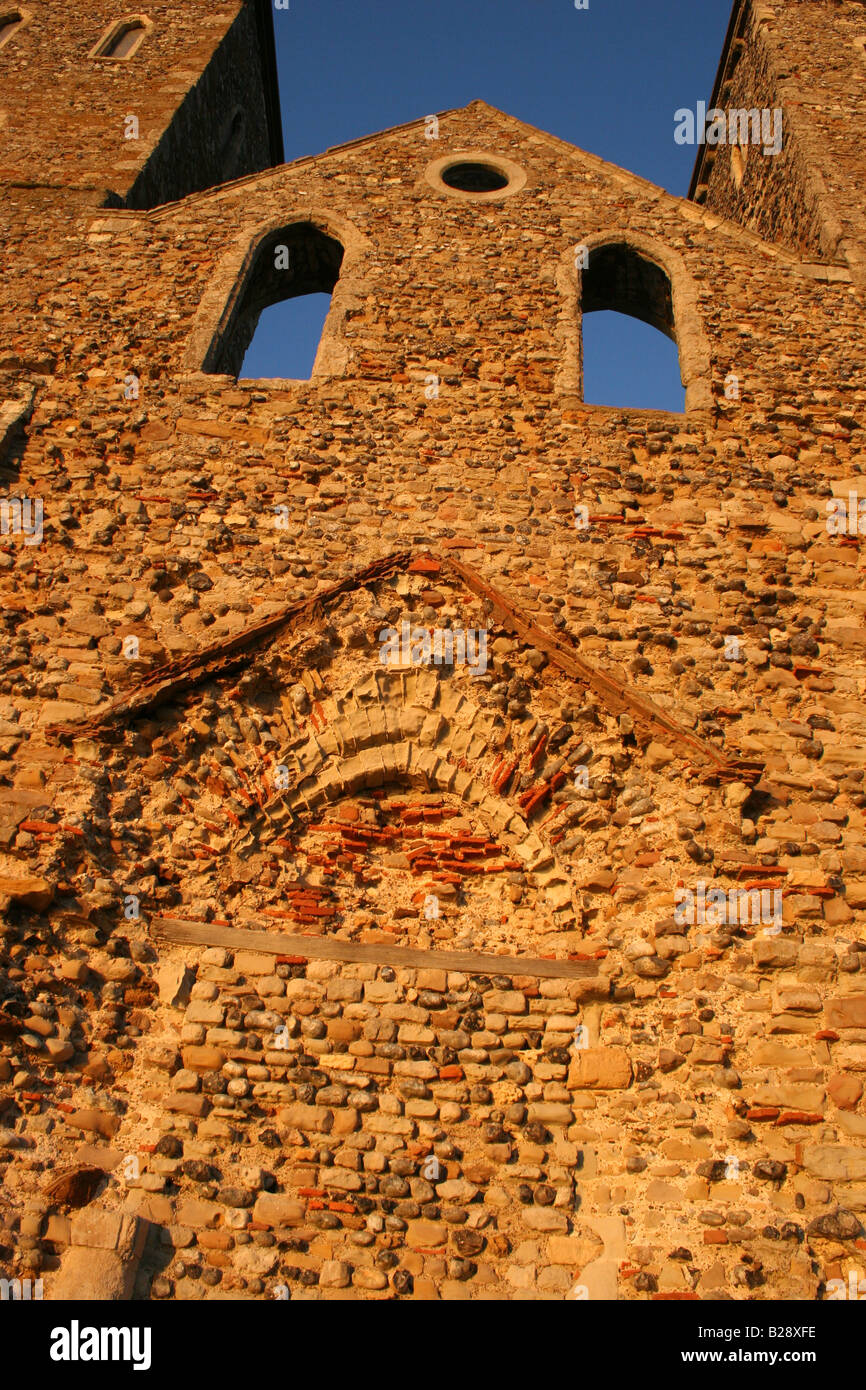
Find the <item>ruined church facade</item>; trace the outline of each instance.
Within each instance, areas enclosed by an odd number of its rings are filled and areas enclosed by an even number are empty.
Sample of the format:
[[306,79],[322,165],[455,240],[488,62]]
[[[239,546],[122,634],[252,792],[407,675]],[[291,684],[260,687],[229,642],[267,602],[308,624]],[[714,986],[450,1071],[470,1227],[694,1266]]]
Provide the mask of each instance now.
[[[863,738],[866,659],[862,566],[864,203],[856,135],[866,91],[866,12],[854,1],[736,2],[707,112],[782,113],[779,151],[749,140],[704,142],[684,200],[479,101],[284,164],[271,8],[262,0],[159,0],[142,12],[31,0],[0,13],[0,617],[0,1275],[54,1299],[811,1300],[835,1297],[861,1268],[866,1198],[866,842]],[[636,315],[676,342],[685,397],[681,414],[585,404],[581,315],[606,308]],[[261,312],[279,300],[319,291],[332,297],[310,379],[250,380],[240,372]]]

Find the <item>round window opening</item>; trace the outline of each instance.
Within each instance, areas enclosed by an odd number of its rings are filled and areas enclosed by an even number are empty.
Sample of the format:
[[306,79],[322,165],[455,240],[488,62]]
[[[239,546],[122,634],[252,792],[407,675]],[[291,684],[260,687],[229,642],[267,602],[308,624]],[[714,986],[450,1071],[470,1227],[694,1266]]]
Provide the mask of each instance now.
[[452,188],[469,193],[486,193],[502,190],[509,185],[509,176],[491,165],[475,162],[461,162],[451,166],[441,173],[442,182]]

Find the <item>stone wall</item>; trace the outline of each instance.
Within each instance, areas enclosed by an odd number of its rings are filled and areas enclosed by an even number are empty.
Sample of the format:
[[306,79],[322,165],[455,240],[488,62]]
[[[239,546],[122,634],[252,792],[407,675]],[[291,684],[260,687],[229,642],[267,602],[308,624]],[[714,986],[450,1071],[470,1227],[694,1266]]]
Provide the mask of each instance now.
[[[9,1277],[44,1277],[47,1297],[231,1298],[816,1299],[862,1263],[866,1201],[863,750],[866,653],[856,502],[864,471],[862,305],[855,257],[816,257],[814,222],[794,227],[795,199],[773,214],[787,247],[476,103],[441,117],[436,141],[423,121],[150,210],[96,208],[92,188],[5,187],[0,219],[9,256],[0,303],[2,470],[0,709],[0,1264]],[[587,406],[581,401],[580,280],[574,248],[625,244],[667,276],[688,400],[684,415]],[[238,381],[212,371],[258,246],[307,223],[344,248],[330,313],[311,381]],[[423,634],[485,635],[484,665],[384,653],[404,625]],[[469,154],[507,169],[506,192],[454,196],[434,169]],[[682,915],[684,894],[712,905],[702,921]],[[845,504],[845,525],[827,527],[832,499]]]

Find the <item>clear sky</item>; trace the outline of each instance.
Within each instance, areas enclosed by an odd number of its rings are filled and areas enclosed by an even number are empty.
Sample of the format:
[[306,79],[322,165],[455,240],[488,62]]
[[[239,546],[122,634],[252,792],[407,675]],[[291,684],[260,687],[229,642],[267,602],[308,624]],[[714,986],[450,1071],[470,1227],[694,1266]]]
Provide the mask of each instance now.
[[[729,17],[730,3],[707,5],[697,0],[589,0],[588,9],[577,9],[571,0],[344,0],[289,0],[289,8],[274,11],[286,161],[479,98],[682,196],[686,195],[696,150],[674,143],[674,111],[709,98]],[[585,316],[586,399],[598,403],[683,409],[674,345],[647,326],[618,315],[595,313]],[[242,375],[308,376],[326,301],[312,295],[264,312]]]

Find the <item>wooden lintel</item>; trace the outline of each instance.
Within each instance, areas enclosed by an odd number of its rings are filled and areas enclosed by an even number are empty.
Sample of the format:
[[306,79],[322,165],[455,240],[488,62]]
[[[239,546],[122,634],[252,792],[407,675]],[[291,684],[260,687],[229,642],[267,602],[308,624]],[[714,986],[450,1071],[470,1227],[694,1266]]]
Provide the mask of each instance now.
[[391,966],[397,968],[443,969],[478,975],[534,976],[540,978],[585,979],[599,975],[599,964],[595,962],[485,954],[466,951],[437,949],[423,950],[387,944],[364,944],[332,936],[316,936],[265,932],[176,919],[152,918],[152,929],[157,938],[179,945],[213,946],[259,953]]

